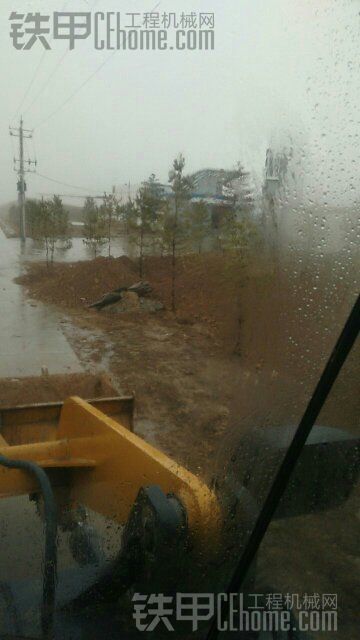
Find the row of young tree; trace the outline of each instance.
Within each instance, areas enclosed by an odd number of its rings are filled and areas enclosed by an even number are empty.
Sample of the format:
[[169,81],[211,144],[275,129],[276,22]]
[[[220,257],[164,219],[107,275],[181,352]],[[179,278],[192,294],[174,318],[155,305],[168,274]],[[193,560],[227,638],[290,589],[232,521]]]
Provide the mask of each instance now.
[[[95,258],[103,246],[107,244],[109,257],[111,253],[111,241],[114,229],[119,224],[137,253],[140,279],[144,276],[144,259],[147,254],[167,255],[171,257],[171,298],[173,311],[176,306],[176,262],[180,253],[195,251],[201,253],[206,241],[214,232],[210,211],[205,201],[191,202],[194,186],[190,176],[185,175],[185,158],[180,154],[173,162],[169,175],[169,183],[171,194],[165,194],[165,190],[153,173],[141,186],[135,198],[123,204],[114,194],[104,196],[102,204],[98,205],[93,198],[87,198],[84,207],[84,242],[89,246]],[[252,204],[250,199],[244,200],[234,197],[233,205],[223,211],[220,227],[216,233],[217,246],[220,250],[237,261],[241,259],[255,234],[255,229],[249,214]],[[247,177],[239,168],[237,175]]]
[[[173,162],[169,174],[169,182],[170,192],[166,192],[153,173],[141,186],[135,198],[123,203],[113,194],[105,194],[99,204],[94,198],[88,197],[85,202],[83,210],[84,232],[84,242],[90,249],[95,259],[107,244],[107,254],[111,256],[113,237],[117,234],[124,233],[138,258],[139,277],[144,278],[145,255],[170,256],[171,272],[171,290],[172,308],[175,309],[176,276],[176,265],[178,256],[183,253],[201,253],[207,241],[215,236],[217,248],[238,266],[256,234],[254,225],[249,214],[253,205],[246,185],[247,175],[239,166],[233,177],[243,180],[245,198],[235,194],[231,206],[223,207],[219,226],[215,231],[209,205],[203,200],[193,201],[194,184],[191,177],[185,174],[185,158],[180,154]],[[56,246],[71,247],[69,215],[59,196],[54,195],[52,199],[39,201],[31,200],[27,201],[27,222],[29,234],[35,239],[41,241],[45,249],[47,263],[53,263]]]
[[52,199],[30,200],[26,201],[26,209],[27,231],[31,237],[43,244],[45,251],[47,264],[52,263],[54,259],[54,254],[56,246],[60,245],[68,249],[71,245],[69,222],[69,213],[65,208],[60,197],[55,195]]
[[[71,226],[69,222],[69,213],[65,208],[60,196],[54,195],[52,199],[26,200],[26,219],[28,235],[43,245],[45,249],[47,264],[53,263],[56,246],[66,249],[72,247],[71,234]],[[109,257],[111,253],[111,242],[113,235],[113,225],[115,221],[120,219],[119,203],[114,196],[105,194],[101,206],[97,206],[92,198],[88,198],[84,206],[85,232],[84,242],[92,249],[95,258],[103,245],[108,244]]]

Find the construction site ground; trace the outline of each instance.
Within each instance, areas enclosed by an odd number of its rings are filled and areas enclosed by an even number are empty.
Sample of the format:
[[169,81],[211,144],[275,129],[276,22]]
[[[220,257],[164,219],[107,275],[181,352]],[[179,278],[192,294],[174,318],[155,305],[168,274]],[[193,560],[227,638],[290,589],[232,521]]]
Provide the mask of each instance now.
[[[87,372],[105,370],[124,394],[135,392],[137,409],[135,431],[207,481],[223,474],[231,463],[231,455],[246,431],[261,427],[297,425],[348,314],[352,300],[350,291],[342,286],[329,258],[312,262],[300,256],[285,255],[280,263],[264,257],[242,263],[226,260],[220,253],[179,257],[176,280],[176,314],[171,311],[171,272],[169,258],[146,258],[143,277],[153,288],[152,297],[164,304],[165,310],[153,314],[136,310],[117,314],[110,308],[99,311],[88,308],[90,304],[116,288],[139,281],[138,264],[127,257],[98,259],[67,264],[30,264],[26,273],[16,281],[27,289],[29,298],[62,308],[68,318],[62,329]],[[357,520],[352,498],[344,507],[327,515],[317,514],[273,524],[264,544],[266,563],[259,567],[263,579],[274,575],[274,589],[304,592],[346,592],[346,604],[340,605],[340,616],[346,638],[351,638],[356,601],[351,580]],[[320,417],[320,423],[356,432],[360,401],[353,388],[359,365],[358,353],[354,351],[344,369]],[[299,549],[308,550],[308,559],[303,562]],[[333,560],[323,549],[332,549]],[[290,543],[296,533],[296,548]]]

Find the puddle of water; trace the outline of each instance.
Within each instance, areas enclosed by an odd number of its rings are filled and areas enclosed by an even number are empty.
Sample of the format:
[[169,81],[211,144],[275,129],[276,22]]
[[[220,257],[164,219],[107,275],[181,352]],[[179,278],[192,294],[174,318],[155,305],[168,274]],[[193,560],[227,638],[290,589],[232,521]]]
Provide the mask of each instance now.
[[114,353],[114,346],[107,335],[99,329],[95,330],[93,329],[89,330],[73,324],[72,325],[71,321],[63,323],[63,328],[64,334],[71,345],[75,345],[79,360],[83,363],[84,369],[92,373],[96,373],[100,371],[104,371],[110,372],[111,359]]
[[[54,258],[55,262],[68,262],[86,260],[91,260],[94,256],[92,250],[88,248],[80,237],[72,238],[72,246],[68,249],[64,249],[60,247],[55,249]],[[38,242],[28,239],[24,245],[20,242],[18,238],[8,238],[7,241],[10,247],[14,247],[14,252],[17,252],[20,260],[24,262],[29,261],[45,261],[45,251]],[[111,255],[114,257],[119,257],[129,252],[128,251],[127,243],[125,238],[119,237],[113,239],[111,245]],[[108,251],[107,246],[103,246],[99,255],[108,256]]]
[[23,273],[25,261],[32,258],[39,259],[30,241],[24,248],[18,239],[7,239],[0,229],[0,299],[2,311],[0,315],[0,377],[16,377],[36,375],[40,375],[42,366],[46,366],[50,374],[61,373],[80,372],[82,368],[77,357],[65,337],[61,325],[62,316],[54,310],[40,303],[34,303],[28,300],[22,287],[14,283],[13,279]]

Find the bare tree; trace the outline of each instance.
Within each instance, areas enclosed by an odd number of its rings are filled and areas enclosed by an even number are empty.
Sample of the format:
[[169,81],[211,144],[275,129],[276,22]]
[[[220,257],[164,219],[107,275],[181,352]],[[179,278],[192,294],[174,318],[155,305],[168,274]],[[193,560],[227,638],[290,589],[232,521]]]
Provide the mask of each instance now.
[[171,279],[171,302],[172,310],[176,311],[176,261],[179,244],[183,231],[183,220],[181,217],[184,213],[184,209],[189,202],[191,197],[192,182],[190,177],[184,176],[185,160],[181,153],[174,161],[171,169],[169,173],[169,180],[173,194],[173,199],[172,206],[169,208],[167,218],[167,234],[169,235],[171,250],[172,278]]
[[103,245],[108,242],[107,234],[107,230],[104,217],[100,209],[93,198],[88,197],[85,202],[83,211],[84,221],[84,233],[85,237],[83,241],[92,251],[95,258]]
[[114,222],[119,219],[120,213],[120,201],[116,198],[115,194],[111,194],[107,195],[105,192],[103,199],[103,202],[100,208],[99,214],[101,219],[103,220],[106,227],[107,233],[108,253],[109,259],[111,256],[111,241],[113,236],[113,232]]
[[69,227],[69,216],[68,211],[64,208],[61,197],[54,195],[52,200],[45,200],[42,198],[41,202],[33,201],[29,202],[28,211],[30,214],[30,223],[32,236],[44,244],[45,248],[47,264],[53,263],[55,248],[58,242],[63,242],[67,247],[71,246]]
[[163,206],[163,189],[156,179],[153,173],[148,180],[141,185],[134,203],[130,201],[127,210],[127,226],[130,243],[137,247],[139,258],[139,275],[142,279],[144,268],[144,256],[147,249],[156,242],[156,239],[159,232],[159,220],[161,216],[161,210]]

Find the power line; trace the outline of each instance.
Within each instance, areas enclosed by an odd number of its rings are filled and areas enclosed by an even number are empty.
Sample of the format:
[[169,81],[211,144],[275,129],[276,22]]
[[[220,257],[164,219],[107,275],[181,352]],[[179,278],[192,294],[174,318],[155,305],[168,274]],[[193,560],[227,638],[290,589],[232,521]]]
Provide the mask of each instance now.
[[114,50],[101,64],[74,92],[62,103],[52,112],[43,120],[34,127],[37,129],[47,122],[53,117],[75,97],[101,70],[113,56],[117,52]]
[[15,154],[16,154],[15,150],[15,146],[14,142],[13,137],[14,136],[10,135],[11,145],[13,156],[13,164],[14,172],[16,169],[16,159]]
[[39,98],[41,96],[48,85],[54,78],[55,74],[69,52],[68,48],[62,56],[55,66],[38,93],[37,93],[35,97],[27,108],[24,113],[24,115],[26,115]]
[[[87,195],[81,194],[83,195],[65,194],[56,194],[60,197],[64,198],[81,199],[91,198],[101,200],[104,198],[104,195],[93,195],[85,194]],[[53,194],[44,192],[38,192],[38,196],[39,195],[47,197],[52,197]]]
[[[62,103],[52,112],[43,120],[38,123],[35,128],[38,128],[49,121],[52,118],[74,98],[102,69],[107,63],[117,52],[115,49],[97,68],[94,72],[92,72],[84,82],[80,84],[80,86],[71,93],[66,100]],[[153,12],[157,9],[161,2],[158,2],[150,12]],[[97,1],[96,0],[95,5]]]
[[[25,102],[28,95],[32,87],[40,69],[45,58],[46,54],[49,51],[45,48],[40,59],[32,77],[29,83],[21,101],[16,111],[14,116],[14,120],[15,120]],[[64,11],[69,1],[70,0],[66,0],[62,8],[62,12]],[[54,39],[53,36],[50,40],[50,44]]]
[[[24,114],[25,116],[28,112],[43,93],[45,89],[48,85],[54,78],[58,69],[68,54],[70,50],[66,49],[62,56],[53,69],[50,73],[48,77],[40,90],[28,107],[27,107]],[[95,0],[95,1],[91,8],[93,10],[99,0]],[[64,4],[63,11],[66,6],[67,3]],[[88,4],[87,0],[83,0]],[[53,38],[50,40],[53,41]]]
[[32,141],[33,153],[35,160],[37,159],[37,155],[36,146],[35,137],[33,136],[31,140]]
[[46,50],[45,49],[41,57],[33,75],[29,83],[21,101],[16,111],[13,119],[15,120],[21,109],[31,89],[39,71],[46,54]]
[[69,184],[50,177],[42,174],[36,171],[36,175],[45,179],[49,181],[60,185],[63,186],[80,190],[83,192],[90,191],[94,193],[96,193],[97,192],[93,189],[89,189],[86,187]]

